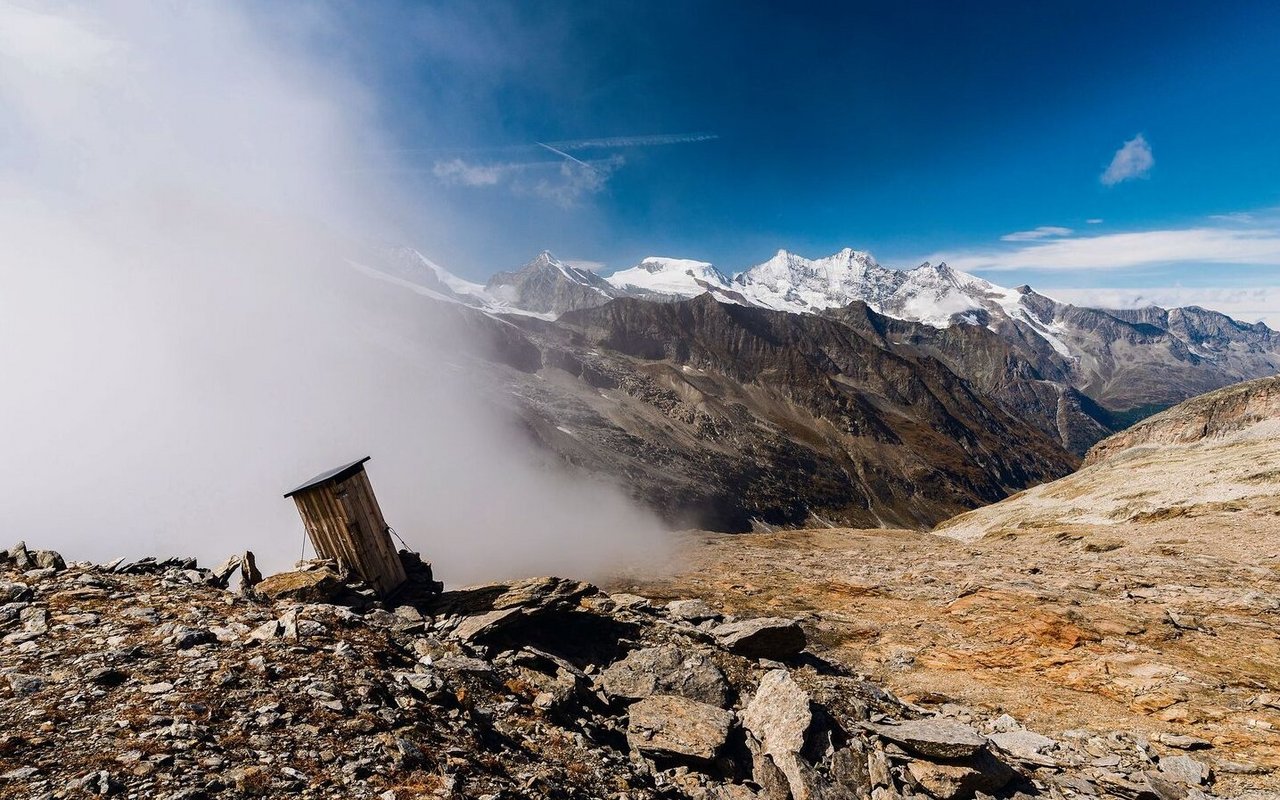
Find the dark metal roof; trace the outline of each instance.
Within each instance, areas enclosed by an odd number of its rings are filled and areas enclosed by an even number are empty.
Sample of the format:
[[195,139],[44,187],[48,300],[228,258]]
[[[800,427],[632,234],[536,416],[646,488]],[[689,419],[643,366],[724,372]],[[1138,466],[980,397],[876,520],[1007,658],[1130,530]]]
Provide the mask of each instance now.
[[325,483],[342,481],[363,470],[363,464],[371,459],[368,455],[356,461],[321,473],[285,494],[285,499],[303,491]]

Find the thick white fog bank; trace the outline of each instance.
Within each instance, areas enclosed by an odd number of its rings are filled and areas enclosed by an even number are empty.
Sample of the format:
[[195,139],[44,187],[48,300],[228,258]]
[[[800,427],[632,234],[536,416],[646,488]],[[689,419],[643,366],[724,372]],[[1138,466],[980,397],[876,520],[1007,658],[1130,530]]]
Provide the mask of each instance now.
[[329,24],[314,12],[300,13],[289,37],[231,3],[13,5],[0,2],[0,348],[2,453],[0,538],[59,549],[71,560],[188,553],[207,561],[252,548],[269,569],[287,567],[300,553],[302,526],[284,491],[323,469],[371,454],[368,468],[389,522],[451,581],[552,572],[589,575],[632,566],[662,551],[659,524],[610,487],[567,477],[534,454],[470,376],[475,361],[443,344],[428,300],[350,269],[346,261],[367,241],[394,242],[402,233],[383,224],[395,187],[372,185],[366,154],[385,151],[370,124],[377,101],[307,45],[304,26]]

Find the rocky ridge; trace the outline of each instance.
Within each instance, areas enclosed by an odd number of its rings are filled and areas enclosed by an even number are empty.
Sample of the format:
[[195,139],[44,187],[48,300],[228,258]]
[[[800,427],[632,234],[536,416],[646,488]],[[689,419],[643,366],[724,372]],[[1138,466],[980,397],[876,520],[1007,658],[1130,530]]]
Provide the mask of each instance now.
[[18,544],[0,556],[0,631],[0,794],[30,798],[106,796],[163,798],[328,797],[404,800],[422,797],[517,798],[930,798],[1111,796],[1162,800],[1206,797],[1213,773],[1193,757],[1156,754],[1146,742],[1123,738],[1086,744],[1107,749],[1107,768],[1086,770],[1082,745],[1040,737],[1008,717],[936,716],[827,661],[792,618],[733,619],[699,600],[660,605],[572,580],[539,578],[437,593],[434,585],[390,603],[375,602],[363,587],[346,583],[299,600],[299,585],[314,593],[322,581],[270,579],[232,591],[224,586],[244,557],[211,571],[182,559],[66,565],[60,556]]
[[1104,461],[1113,455],[1135,447],[1186,444],[1223,438],[1238,433],[1262,422],[1280,420],[1280,376],[1273,376],[1227,387],[1201,395],[1166,411],[1149,418],[1095,445],[1086,456],[1085,467]]
[[1280,456],[1280,376],[1238,384],[1189,400],[1095,445],[1080,470],[1055,481],[1033,487],[1003,501],[955,517],[939,525],[934,531],[964,540],[1073,526],[1090,526],[1100,534],[1123,525],[1148,525],[1182,518],[1206,530],[1233,531],[1236,536],[1254,529],[1275,528],[1280,511],[1280,471],[1274,467]]

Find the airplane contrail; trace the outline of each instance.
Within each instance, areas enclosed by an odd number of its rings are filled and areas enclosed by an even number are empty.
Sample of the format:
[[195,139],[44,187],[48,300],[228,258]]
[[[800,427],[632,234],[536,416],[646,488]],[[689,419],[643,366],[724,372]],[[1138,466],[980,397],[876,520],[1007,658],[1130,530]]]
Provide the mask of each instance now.
[[657,146],[700,142],[714,140],[720,138],[717,134],[707,132],[611,137],[562,141],[549,143],[560,150],[570,150],[596,148]]
[[534,142],[539,146],[544,148],[549,151],[575,162],[588,169],[594,169],[594,167],[579,159],[548,144],[540,142]]

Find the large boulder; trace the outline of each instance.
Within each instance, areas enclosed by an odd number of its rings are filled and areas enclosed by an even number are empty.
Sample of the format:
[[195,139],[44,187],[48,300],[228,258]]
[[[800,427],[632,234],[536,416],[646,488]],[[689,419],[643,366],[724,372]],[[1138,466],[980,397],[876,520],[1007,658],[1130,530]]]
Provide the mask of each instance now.
[[961,800],[974,797],[977,791],[988,792],[997,790],[1007,785],[1014,775],[1013,770],[986,751],[969,758],[956,761],[940,762],[913,760],[907,764],[907,773],[914,782],[938,800]]
[[[789,786],[791,795],[797,798],[807,797],[810,767],[799,756],[805,747],[807,735],[813,722],[813,713],[809,696],[795,682],[788,671],[780,669],[769,672],[761,679],[758,689],[743,713],[743,725],[752,738],[752,748],[757,772],[767,776],[776,771],[781,773]],[[761,763],[767,758],[770,763]]]
[[601,678],[601,685],[606,694],[616,698],[639,699],[658,694],[679,696],[723,708],[727,700],[728,686],[723,674],[707,654],[696,650],[683,650],[673,645],[662,645],[634,651],[605,670]]
[[321,567],[312,569],[303,569],[271,575],[259,582],[253,589],[258,593],[273,600],[290,600],[319,603],[331,602],[345,591],[345,585],[340,575],[328,567]]
[[713,760],[723,748],[728,738],[733,718],[730,713],[720,708],[683,697],[668,695],[654,695],[641,700],[629,707],[627,740],[631,748],[644,754],[705,762]]
[[789,618],[768,617],[737,621],[717,626],[712,633],[722,646],[737,654],[752,658],[783,660],[798,654],[806,646],[806,637],[798,622]]
[[66,568],[66,564],[61,554],[55,551],[49,550],[38,550],[31,553],[31,559],[36,568],[45,569],[52,569],[56,571],[60,571]]
[[852,741],[784,668],[767,672],[742,715],[748,747],[752,755],[754,780],[764,789],[764,796],[773,800],[850,800],[866,797],[871,790],[866,751]]

